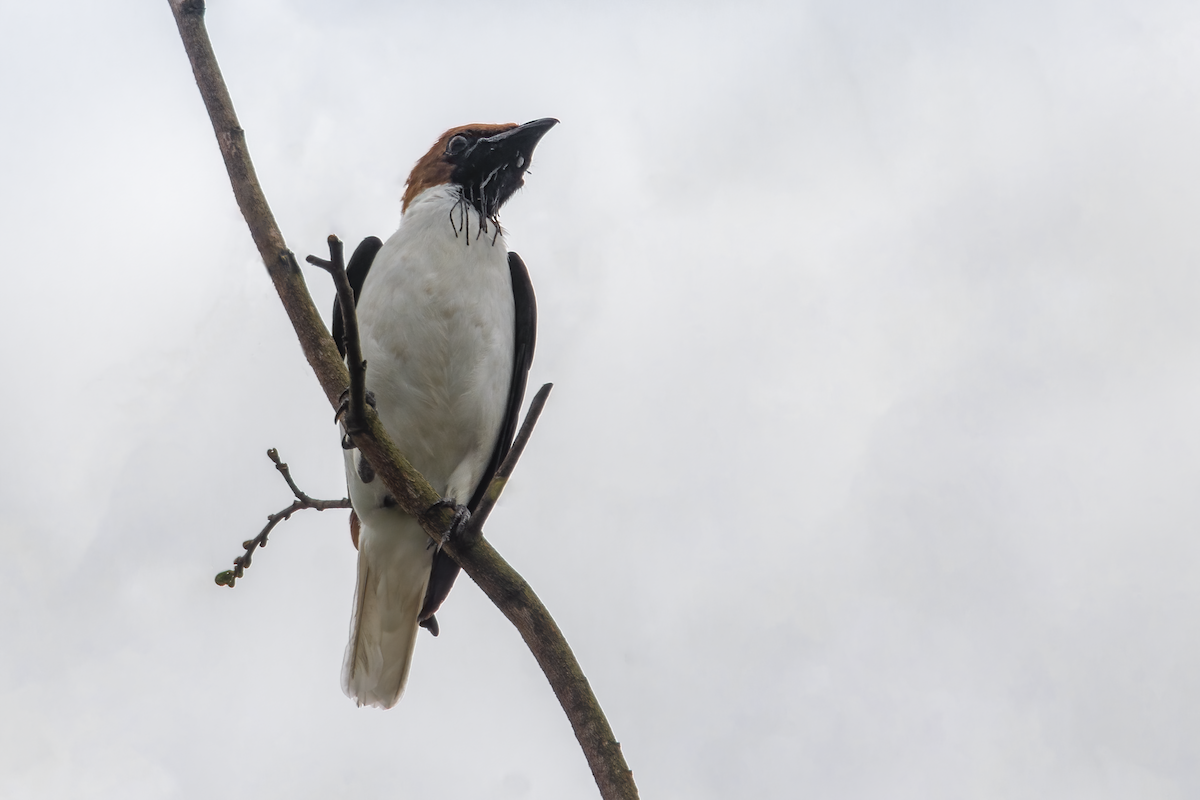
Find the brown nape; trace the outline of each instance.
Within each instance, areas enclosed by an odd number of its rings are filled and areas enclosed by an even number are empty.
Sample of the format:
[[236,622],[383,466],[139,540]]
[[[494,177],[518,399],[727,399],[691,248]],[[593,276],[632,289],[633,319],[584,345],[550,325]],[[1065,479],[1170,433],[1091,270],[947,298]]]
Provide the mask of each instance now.
[[487,137],[518,127],[517,123],[495,124],[484,124],[478,123],[460,126],[446,131],[424,156],[417,163],[412,170],[406,183],[406,189],[403,197],[402,212],[406,211],[409,203],[427,189],[449,182],[454,167],[445,157],[447,143],[455,136],[461,134],[471,138]]

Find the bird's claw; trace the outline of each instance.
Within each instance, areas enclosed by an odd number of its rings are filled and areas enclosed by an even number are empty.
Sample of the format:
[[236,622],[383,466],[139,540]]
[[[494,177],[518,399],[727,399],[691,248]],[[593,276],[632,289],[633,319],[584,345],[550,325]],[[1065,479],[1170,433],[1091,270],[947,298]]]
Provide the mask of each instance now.
[[454,510],[454,516],[448,528],[442,535],[440,541],[435,543],[432,539],[427,547],[436,546],[435,554],[441,550],[444,545],[453,539],[459,537],[469,524],[471,517],[470,509],[465,505],[460,505],[452,498],[443,498],[429,508],[427,514],[442,508],[450,508]]
[[[350,396],[350,390],[348,388],[341,393],[338,406],[335,415],[335,423],[342,423],[349,410]],[[346,429],[341,440],[342,450],[351,450],[356,448],[351,435],[361,431]],[[365,403],[373,408],[377,407],[374,393],[367,389],[364,396]]]
[[348,412],[349,408],[350,389],[346,388],[340,395],[338,405],[335,410],[335,414],[334,423],[340,423],[344,415]]
[[[341,422],[343,417],[349,412],[350,393],[350,389],[348,388],[343,391],[339,397],[339,402],[335,414],[335,422]],[[373,408],[377,408],[376,400],[372,391],[366,389],[364,397],[365,403]]]

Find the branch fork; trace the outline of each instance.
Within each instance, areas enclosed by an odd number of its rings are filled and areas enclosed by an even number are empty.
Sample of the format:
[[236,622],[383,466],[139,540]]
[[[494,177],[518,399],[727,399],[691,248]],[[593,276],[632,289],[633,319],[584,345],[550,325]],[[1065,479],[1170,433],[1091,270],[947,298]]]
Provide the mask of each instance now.
[[320,500],[312,498],[298,488],[291,475],[287,463],[281,461],[275,448],[267,450],[267,455],[274,463],[296,498],[292,504],[278,512],[268,515],[268,523],[257,536],[242,543],[245,553],[233,559],[234,569],[221,572],[214,578],[217,585],[233,587],[237,579],[243,577],[244,571],[250,567],[254,551],[258,548],[265,548],[269,534],[280,522],[290,519],[291,515],[297,511],[308,509],[323,510],[351,508],[349,497],[338,500]]

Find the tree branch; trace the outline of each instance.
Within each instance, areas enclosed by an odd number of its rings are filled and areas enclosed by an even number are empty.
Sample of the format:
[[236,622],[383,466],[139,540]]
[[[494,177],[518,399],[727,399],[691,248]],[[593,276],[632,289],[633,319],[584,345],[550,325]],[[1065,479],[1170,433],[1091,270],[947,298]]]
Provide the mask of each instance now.
[[531,402],[522,425],[507,455],[490,482],[486,491],[470,521],[462,533],[462,542],[472,543],[482,536],[482,527],[502,493],[529,439],[547,400],[553,384],[547,382],[539,390]]
[[[168,0],[216,135],[238,204],[305,354],[332,406],[336,408],[349,382],[346,368],[312,301],[292,252],[287,248],[256,177],[245,141],[203,23],[204,0]],[[575,732],[604,800],[633,800],[638,797],[633,778],[602,710],[559,628],[528,584],[504,561],[485,538],[472,542],[449,542],[444,548],[516,627],[546,675]],[[426,514],[441,498],[394,446],[373,410],[366,408],[365,430],[354,441],[403,511],[418,517],[429,536],[438,540],[454,514],[449,508]]]
[[[343,336],[350,381],[349,393],[345,397],[344,416],[346,433],[351,437],[367,429],[366,416],[366,390],[365,385],[366,363],[363,359],[357,321],[354,292],[345,269],[343,243],[333,234],[326,237],[331,255],[328,261],[309,255],[305,260],[329,272],[334,282],[343,322]],[[339,401],[339,417],[343,412],[343,405]]]
[[352,508],[349,498],[334,500],[319,500],[312,498],[298,488],[291,475],[287,464],[280,461],[277,451],[273,448],[267,451],[267,455],[275,464],[297,499],[289,506],[274,514],[268,515],[268,523],[257,536],[242,543],[245,553],[234,559],[234,569],[221,572],[215,578],[216,584],[233,587],[237,579],[242,577],[244,572],[251,564],[253,553],[256,548],[266,546],[268,536],[279,522],[289,519],[292,514],[298,510],[313,509],[320,510]]

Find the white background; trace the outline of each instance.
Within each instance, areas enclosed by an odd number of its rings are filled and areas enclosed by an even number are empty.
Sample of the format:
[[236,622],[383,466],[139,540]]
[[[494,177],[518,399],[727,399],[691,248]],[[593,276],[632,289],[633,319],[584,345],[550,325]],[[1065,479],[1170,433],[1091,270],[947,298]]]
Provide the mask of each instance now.
[[[291,248],[320,254],[331,231],[349,242],[393,231],[407,170],[444,129],[461,123],[560,118],[503,219],[537,286],[541,328],[531,384],[557,383],[539,430],[487,532],[543,597],[571,641],[622,743],[644,798],[1189,798],[1200,796],[1200,312],[1200,8],[1190,2],[886,2],[878,0],[705,4],[213,0],[207,22],[264,187]],[[339,498],[344,489],[336,431],[238,212],[166,2],[2,2],[0,8],[0,230],[4,253],[0,331],[0,796],[8,798],[559,798],[596,796],[589,771],[549,688],[514,630],[464,578],[442,612],[442,637],[421,636],[407,695],[393,711],[358,710],[337,688],[355,571],[343,512],[309,513],[283,526],[232,592],[211,581],[289,495],[263,451],[276,446],[310,494]],[[322,310],[332,303],[327,276],[306,271]]]

